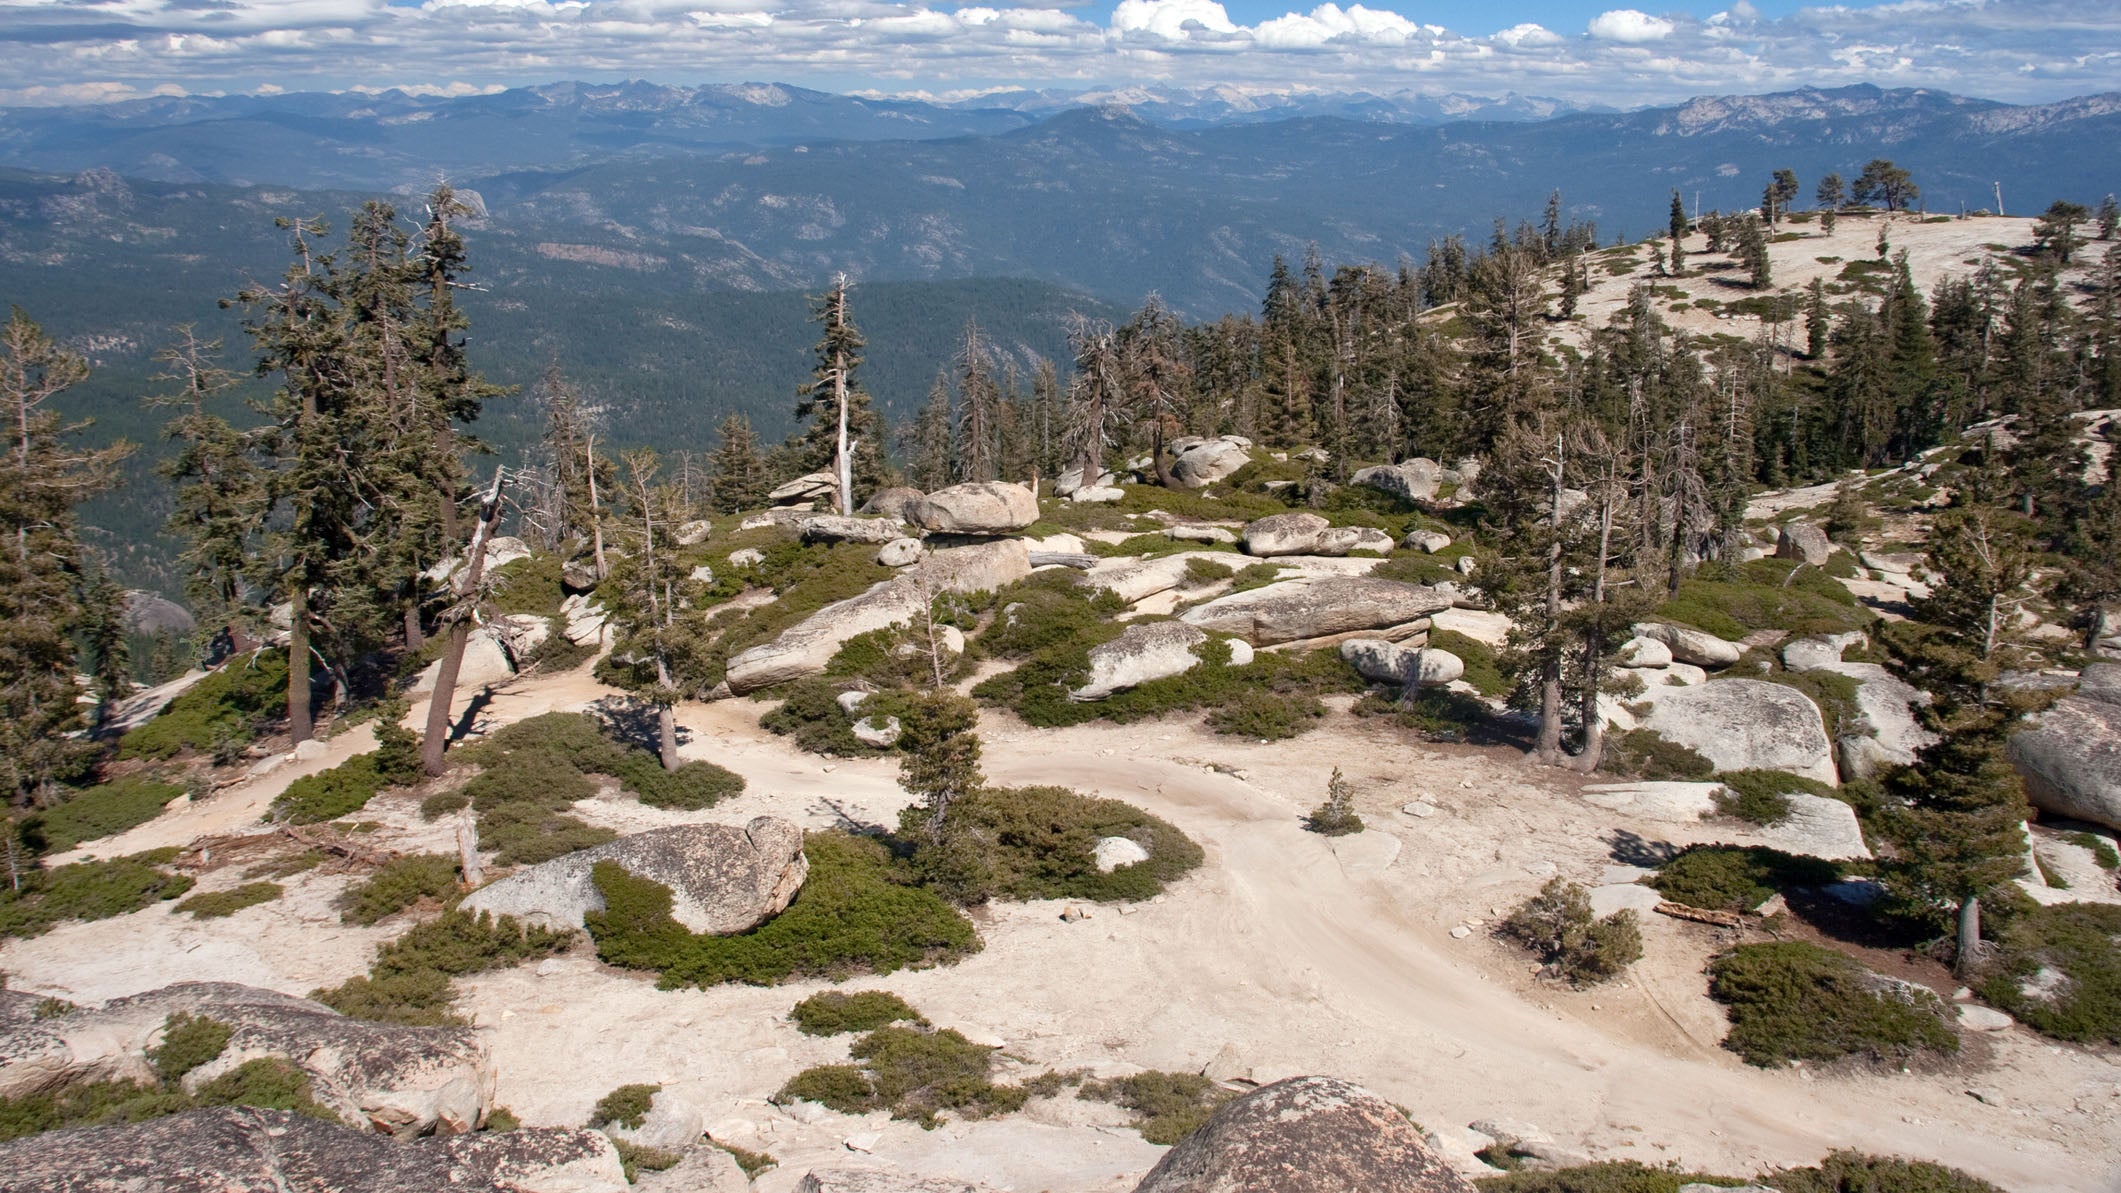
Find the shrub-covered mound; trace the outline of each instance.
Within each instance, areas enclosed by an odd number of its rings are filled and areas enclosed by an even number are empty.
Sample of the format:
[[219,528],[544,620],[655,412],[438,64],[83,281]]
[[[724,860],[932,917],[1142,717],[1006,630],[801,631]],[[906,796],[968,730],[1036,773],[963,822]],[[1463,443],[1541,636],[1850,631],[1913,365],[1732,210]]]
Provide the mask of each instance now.
[[[997,899],[1141,900],[1155,896],[1168,883],[1197,867],[1205,856],[1199,845],[1166,821],[1123,801],[1085,796],[1060,787],[986,788],[951,801],[940,836],[928,833],[925,808],[915,805],[902,812],[901,839],[912,843],[912,867],[924,880],[965,903]],[[1148,852],[1147,860],[1100,873],[1093,854],[1098,840],[1109,837],[1129,838]]]
[[870,693],[852,716],[839,706],[838,697],[854,687],[844,680],[825,677],[801,679],[776,691],[784,697],[781,704],[761,717],[760,725],[771,732],[792,738],[798,747],[811,753],[846,757],[879,756],[895,752],[893,748],[878,748],[865,744],[853,734],[854,722],[871,717],[897,717],[903,720],[910,705],[906,692],[886,689]]
[[249,883],[224,891],[194,893],[176,904],[175,911],[189,913],[198,919],[221,918],[247,908],[277,899],[284,891],[277,883],[261,881]]
[[395,940],[380,946],[367,976],[353,978],[337,987],[315,991],[309,996],[353,1018],[418,1026],[446,1025],[461,1022],[451,1010],[453,977],[502,968],[561,951],[574,939],[574,932],[523,927],[514,918],[452,910],[415,926]]
[[34,868],[23,870],[19,889],[10,884],[0,884],[0,938],[38,936],[58,923],[70,920],[99,920],[140,910],[157,902],[179,898],[194,885],[191,877],[174,874],[162,868],[180,852],[173,847],[114,859],[71,864],[50,869]]
[[611,777],[649,806],[680,810],[703,809],[743,790],[743,778],[706,760],[687,763],[674,771],[664,771],[654,753],[611,738],[597,718],[586,714],[550,713],[504,727],[459,756],[482,767],[479,774],[459,789],[428,797],[421,809],[429,820],[469,805],[478,813],[481,847],[494,850],[502,864],[535,864],[615,839],[612,830],[593,827],[568,814],[571,804],[594,795],[597,787],[585,776],[596,774]]
[[775,1096],[775,1101],[810,1100],[850,1115],[885,1109],[896,1119],[913,1120],[932,1130],[945,1110],[968,1120],[1009,1113],[1022,1107],[1030,1092],[1023,1086],[994,1084],[990,1072],[994,1048],[972,1043],[954,1029],[933,1030],[885,1025],[854,1041],[849,1054],[858,1063],[816,1066],[796,1074]]
[[2004,1193],[1998,1187],[1962,1171],[1928,1162],[1839,1151],[1830,1154],[1817,1166],[1779,1170],[1754,1179],[1691,1173],[1672,1168],[1651,1167],[1634,1161],[1610,1161],[1551,1170],[1527,1170],[1475,1179],[1481,1193],[1675,1193],[1685,1185],[1702,1184],[1729,1187],[1767,1186],[1784,1193]]
[[660,972],[663,989],[735,981],[768,986],[797,976],[842,977],[858,972],[888,973],[897,969],[947,963],[977,950],[981,945],[971,922],[934,894],[905,880],[881,843],[836,832],[820,832],[805,836],[809,875],[788,909],[750,931],[724,936],[695,934],[672,918],[670,888],[632,875],[614,863],[598,862],[592,874],[607,907],[586,917],[601,958],[612,965]]
[[1704,910],[1753,911],[1777,892],[1790,888],[1824,886],[1840,880],[1841,870],[1835,863],[1788,854],[1769,848],[1711,844],[1688,847],[1659,870],[1649,881],[1668,900]]
[[112,836],[156,818],[170,800],[186,793],[182,787],[137,774],[81,791],[63,803],[41,811],[23,823],[24,840],[34,851],[55,853],[67,851],[84,842]]
[[2077,1042],[2121,1044],[2121,906],[2077,903],[2038,908],[2012,918],[2003,931],[1997,973],[1982,983],[1981,996],[2046,1035]]
[[1727,1006],[1731,1027],[1723,1044],[1752,1064],[1767,1067],[1795,1060],[1833,1061],[1852,1056],[1893,1061],[1923,1052],[1956,1053],[1960,1042],[1945,1018],[1945,1005],[1932,993],[1883,980],[1847,956],[1806,942],[1786,941],[1742,946],[1711,961],[1709,995]]
[[1735,642],[1756,630],[1783,630],[1797,636],[1832,634],[1862,628],[1876,618],[1841,584],[1823,569],[1801,566],[1789,560],[1768,558],[1732,565],[1706,564],[1693,577],[1682,582],[1678,594],[1657,610],[1657,619],[1683,623]]
[[1152,1070],[1108,1081],[1086,1081],[1077,1094],[1081,1099],[1113,1102],[1135,1113],[1134,1125],[1147,1143],[1173,1146],[1204,1125],[1222,1105],[1237,1096],[1201,1074]]
[[904,1022],[927,1027],[928,1021],[900,997],[887,991],[868,991],[854,992],[826,991],[798,1002],[789,1015],[803,1035],[823,1036],[870,1031],[895,1023]]
[[341,896],[342,920],[347,923],[370,925],[426,899],[447,900],[458,891],[458,858],[443,854],[421,854],[396,857],[385,863],[366,879],[350,888]]
[[239,747],[250,743],[260,728],[285,714],[287,681],[286,655],[261,651],[231,661],[172,701],[164,712],[120,738],[119,757],[157,759],[170,757],[185,749],[200,751]]
[[1756,824],[1766,826],[1778,823],[1790,815],[1791,807],[1787,797],[1791,794],[1806,794],[1835,798],[1835,789],[1819,781],[1781,771],[1752,769],[1730,772],[1717,776],[1724,787],[1713,795],[1718,813]]

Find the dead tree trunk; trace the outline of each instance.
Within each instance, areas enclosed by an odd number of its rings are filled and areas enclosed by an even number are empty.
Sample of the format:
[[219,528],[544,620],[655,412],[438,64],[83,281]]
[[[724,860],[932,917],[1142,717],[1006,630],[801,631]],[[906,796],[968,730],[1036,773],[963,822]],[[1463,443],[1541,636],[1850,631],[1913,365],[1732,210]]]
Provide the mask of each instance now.
[[431,777],[444,773],[444,758],[450,734],[450,709],[472,623],[473,613],[483,576],[487,547],[500,517],[505,468],[498,467],[481,509],[480,518],[467,554],[466,564],[455,589],[456,600],[444,617],[449,623],[448,640],[441,659],[435,688],[430,700],[421,752],[423,769]]

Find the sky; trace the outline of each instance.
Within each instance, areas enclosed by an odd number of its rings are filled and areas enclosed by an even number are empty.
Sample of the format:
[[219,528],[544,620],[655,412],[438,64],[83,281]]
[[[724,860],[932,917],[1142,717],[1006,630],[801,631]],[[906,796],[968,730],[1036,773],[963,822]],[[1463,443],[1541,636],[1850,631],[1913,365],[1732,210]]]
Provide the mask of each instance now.
[[563,80],[645,79],[672,84],[765,81],[869,93],[951,97],[1010,88],[1080,89],[1152,85],[1540,96],[1627,108],[1703,95],[1747,94],[1854,83],[1926,87],[2021,103],[2121,90],[2121,3],[2107,0],[1849,0],[1833,6],[1759,0],[1636,8],[1542,0],[1391,0],[1303,5],[1307,0],[990,0],[964,5],[918,0],[0,0],[0,105],[92,102],[150,95],[385,88],[454,93]]

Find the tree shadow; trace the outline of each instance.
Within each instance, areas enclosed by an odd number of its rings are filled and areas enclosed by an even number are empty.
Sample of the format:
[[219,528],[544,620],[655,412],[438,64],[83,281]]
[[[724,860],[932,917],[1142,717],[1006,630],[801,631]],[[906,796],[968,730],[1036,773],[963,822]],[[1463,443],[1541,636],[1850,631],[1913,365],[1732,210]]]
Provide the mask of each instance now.
[[451,728],[450,740],[455,741],[464,740],[473,732],[481,715],[494,701],[490,688],[482,687],[467,703],[464,709]]
[[1651,869],[1660,868],[1679,854],[1680,848],[1666,841],[1652,841],[1630,830],[1617,829],[1608,834],[1609,856],[1617,863]]
[[[653,753],[660,753],[660,729],[657,705],[653,702],[637,696],[616,695],[603,697],[590,705],[587,711],[599,721],[605,733],[616,740]],[[681,746],[693,739],[690,731],[680,723],[676,728],[676,740]]]

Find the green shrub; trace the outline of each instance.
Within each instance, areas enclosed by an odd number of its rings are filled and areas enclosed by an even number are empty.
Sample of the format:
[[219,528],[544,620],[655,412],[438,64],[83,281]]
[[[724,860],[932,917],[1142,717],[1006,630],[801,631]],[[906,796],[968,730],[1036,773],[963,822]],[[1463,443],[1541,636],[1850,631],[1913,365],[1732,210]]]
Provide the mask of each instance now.
[[1790,815],[1791,805],[1786,797],[1790,794],[1808,794],[1834,798],[1835,790],[1827,784],[1801,776],[1775,770],[1740,770],[1715,776],[1724,786],[1712,796],[1718,813],[1765,826],[1778,823]]
[[397,857],[386,862],[368,878],[348,889],[341,897],[342,922],[369,926],[426,898],[445,900],[456,893],[458,882],[458,862],[454,856],[442,854],[421,854]]
[[164,712],[120,738],[120,758],[163,759],[186,749],[205,751],[230,743],[247,744],[262,726],[285,716],[287,675],[285,654],[261,651],[232,660],[175,699]]
[[419,1026],[447,1025],[459,1022],[449,1007],[454,995],[450,978],[504,967],[561,951],[573,940],[574,932],[524,927],[511,917],[451,910],[411,928],[397,939],[380,946],[367,976],[352,978],[338,987],[313,992],[310,997],[354,1018]]
[[1186,560],[1182,583],[1186,587],[1205,587],[1234,576],[1236,570],[1229,565],[1220,561],[1194,557]]
[[841,992],[826,991],[797,1002],[791,1012],[791,1017],[802,1034],[821,1036],[870,1031],[893,1023],[904,1022],[927,1027],[928,1021],[897,995],[884,991]]
[[1780,1170],[1763,1175],[1759,1181],[1784,1193],[2005,1193],[1999,1187],[1957,1169],[1925,1161],[1867,1155],[1851,1150],[1840,1150],[1831,1153],[1814,1167]]
[[1650,780],[1703,780],[1714,774],[1714,764],[1693,749],[1666,739],[1654,730],[1638,729],[1608,736],[1599,769],[1626,776]]
[[1636,1161],[1607,1161],[1556,1169],[1522,1169],[1499,1175],[1478,1177],[1474,1183],[1481,1193],[1676,1193],[1684,1185],[1707,1184],[1737,1187],[1752,1184],[1750,1180],[1684,1172],[1675,1168],[1651,1167]]
[[2114,843],[2103,836],[2087,831],[2078,831],[2067,834],[2065,839],[2092,852],[2097,865],[2104,869],[2111,870],[2121,869],[2121,852],[2117,852]]
[[719,1148],[732,1156],[747,1178],[755,1180],[758,1175],[767,1169],[776,1166],[777,1160],[770,1153],[754,1152],[733,1145],[709,1139],[710,1145]]
[[548,635],[518,660],[519,671],[534,671],[545,674],[559,674],[573,670],[596,656],[597,648],[593,641],[589,644],[578,644],[567,637],[565,619],[555,616],[548,618]]
[[0,884],[0,938],[38,936],[56,924],[68,920],[96,921],[137,911],[161,901],[177,899],[190,889],[194,880],[160,869],[179,852],[169,848],[114,859],[77,863],[50,869],[32,869],[25,873],[19,890]]
[[[2072,903],[2039,908],[2012,918],[2001,932],[2002,950],[1996,962],[1996,973],[1980,985],[1981,996],[2047,1036],[2081,1043],[2121,1043],[2121,947],[2121,906],[2083,903]],[[2061,978],[2043,994],[2029,980],[2044,969]]]
[[1893,1061],[1923,1052],[1957,1052],[1959,1040],[1946,1021],[1944,1004],[1933,994],[1887,983],[1848,957],[1806,942],[1786,941],[1742,946],[1711,961],[1709,995],[1726,1005],[1731,1027],[1723,1045],[1754,1065],[1768,1067],[1794,1060],[1832,1061],[1852,1056]]
[[1706,566],[1682,583],[1678,594],[1657,609],[1656,618],[1683,623],[1735,642],[1755,630],[1784,630],[1796,635],[1832,634],[1864,627],[1876,617],[1860,605],[1844,586],[1819,568],[1800,568],[1791,561],[1771,558],[1751,561],[1734,567]]
[[1421,689],[1411,704],[1403,706],[1396,699],[1373,692],[1365,695],[1351,710],[1359,717],[1387,717],[1431,741],[1464,742],[1473,736],[1488,720],[1491,710],[1477,698],[1439,686],[1432,685]]
[[793,1076],[774,1097],[780,1103],[798,1100],[812,1101],[844,1114],[861,1114],[877,1107],[875,1086],[859,1066],[847,1064],[812,1066]]
[[1265,562],[1247,564],[1233,574],[1229,592],[1233,593],[1253,590],[1277,582],[1281,577],[1282,568],[1278,565]]
[[165,1018],[160,1045],[148,1050],[146,1054],[164,1085],[175,1086],[187,1074],[221,1055],[233,1033],[229,1025],[207,1017],[197,1017],[179,1011]]
[[932,1031],[887,1025],[867,1033],[851,1046],[851,1055],[863,1064],[818,1066],[795,1075],[776,1095],[776,1101],[813,1100],[846,1114],[886,1108],[894,1118],[914,1120],[932,1129],[946,1110],[962,1118],[975,1119],[1018,1110],[1028,1096],[1022,1087],[995,1085],[990,1078],[992,1047],[973,1044],[955,1030]]
[[1117,636],[1124,628],[1111,623],[1111,618],[1125,608],[1125,603],[1109,591],[1087,586],[1069,569],[1039,572],[1002,590],[996,597],[998,611],[989,626],[975,639],[978,650],[991,657],[1022,660],[1073,647],[1084,649]]
[[663,1088],[658,1084],[626,1084],[614,1089],[595,1104],[586,1126],[593,1129],[615,1126],[627,1129],[640,1129],[653,1107],[654,1096]]
[[[1076,702],[1067,693],[1087,680],[1088,644],[1044,651],[1013,671],[990,677],[972,690],[982,701],[1013,707],[1020,717],[1035,727],[1057,728],[1100,719],[1125,724],[1204,708],[1212,710],[1207,724],[1217,732],[1271,739],[1290,737],[1313,726],[1325,711],[1316,697],[1326,693],[1359,693],[1364,683],[1331,651],[1258,653],[1250,665],[1230,666],[1228,645],[1216,638],[1197,650],[1202,662],[1182,674],[1150,681],[1098,701]],[[1120,627],[1107,626],[1113,637]]]
[[[1059,787],[985,788],[950,803],[939,844],[926,834],[922,820],[926,811],[915,805],[902,814],[901,837],[913,844],[912,868],[919,875],[974,875],[969,884],[947,892],[965,903],[993,898],[1028,899],[1140,900],[1150,898],[1201,863],[1205,855],[1199,846],[1170,823],[1123,801],[1085,796]],[[1123,836],[1142,846],[1150,856],[1144,861],[1099,873],[1093,853],[1098,839]]]
[[1218,734],[1270,741],[1292,738],[1304,732],[1325,715],[1325,707],[1314,694],[1283,694],[1247,690],[1238,692],[1229,701],[1211,707],[1205,723]]
[[1835,863],[1792,855],[1768,848],[1713,844],[1690,846],[1662,866],[1649,883],[1670,901],[1707,910],[1753,911],[1778,891],[1798,887],[1822,887],[1840,880],[1842,870]]
[[40,811],[24,824],[24,839],[39,852],[64,852],[84,842],[112,836],[154,819],[169,801],[185,793],[185,788],[137,774],[79,792],[62,804]]
[[1363,820],[1355,811],[1353,805],[1352,790],[1336,766],[1329,780],[1327,798],[1304,819],[1304,827],[1309,831],[1327,836],[1351,835],[1362,832],[1365,826]]
[[115,1081],[76,1082],[12,1098],[0,1098],[0,1142],[58,1129],[140,1122],[203,1107],[244,1106],[287,1110],[332,1122],[340,1120],[313,1098],[310,1076],[282,1057],[256,1058],[187,1094],[171,1076],[156,1084]]
[[176,904],[175,911],[188,912],[198,919],[222,918],[244,909],[277,899],[283,892],[283,888],[272,882],[252,882],[228,890],[193,894]]
[[1427,638],[1427,645],[1446,651],[1460,658],[1466,664],[1462,679],[1484,696],[1495,698],[1507,695],[1512,686],[1511,681],[1503,674],[1495,648],[1463,634],[1444,629],[1432,629]]
[[748,932],[725,936],[696,935],[672,919],[669,887],[633,876],[613,863],[599,863],[592,873],[607,907],[586,917],[600,957],[614,966],[660,971],[663,988],[737,981],[768,986],[798,975],[838,977],[862,971],[884,974],[903,967],[942,964],[977,950],[980,943],[971,923],[932,893],[904,883],[881,844],[839,832],[808,833],[805,848],[810,875],[787,910]]
[[844,757],[881,756],[895,751],[868,746],[853,735],[855,720],[871,716],[897,716],[904,720],[909,704],[904,693],[896,691],[871,692],[855,716],[849,716],[837,703],[838,696],[851,687],[845,682],[822,677],[799,680],[779,690],[785,694],[781,704],[761,717],[760,726],[777,734],[791,737],[799,748],[811,753]]
[[1563,978],[1578,986],[1591,985],[1617,976],[1643,955],[1639,927],[1633,910],[1623,909],[1601,919],[1594,916],[1584,887],[1557,877],[1548,881],[1539,893],[1520,905],[1500,926],[1500,934],[1517,941],[1542,958],[1550,975]]
[[636,750],[624,756],[612,776],[620,780],[623,787],[634,792],[642,805],[666,810],[691,811],[704,809],[743,791],[745,782],[742,777],[710,761],[698,760],[683,763],[675,770],[663,770],[658,758]]
[[272,812],[276,818],[296,824],[314,824],[339,818],[360,810],[378,793],[384,782],[377,766],[377,755],[373,752],[355,756],[332,768],[294,780],[272,803]]
[[314,1100],[310,1075],[288,1060],[278,1057],[266,1057],[252,1060],[200,1087],[194,1094],[195,1104],[202,1107],[245,1106],[288,1111],[331,1122],[340,1122],[338,1116]]
[[1085,1081],[1078,1094],[1079,1098],[1115,1103],[1135,1113],[1134,1125],[1147,1143],[1167,1146],[1176,1144],[1205,1124],[1220,1107],[1236,1096],[1200,1074],[1151,1070],[1108,1081]]
[[509,1108],[504,1106],[496,1106],[491,1109],[481,1129],[493,1133],[506,1133],[519,1129],[522,1125],[520,1118]]
[[621,1160],[623,1175],[630,1184],[636,1181],[641,1170],[660,1171],[674,1167],[684,1159],[682,1153],[652,1147],[614,1138],[611,1141]]
[[557,554],[534,554],[528,557],[513,560],[491,572],[494,583],[493,601],[497,612],[509,615],[522,614],[549,616],[557,614],[566,595],[562,585],[563,560]]

